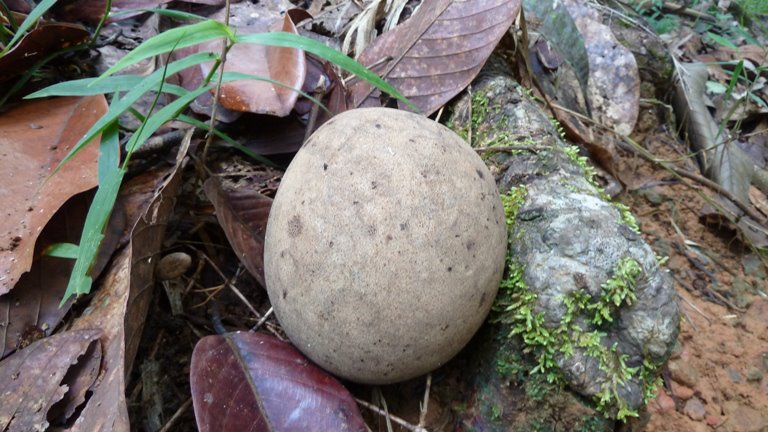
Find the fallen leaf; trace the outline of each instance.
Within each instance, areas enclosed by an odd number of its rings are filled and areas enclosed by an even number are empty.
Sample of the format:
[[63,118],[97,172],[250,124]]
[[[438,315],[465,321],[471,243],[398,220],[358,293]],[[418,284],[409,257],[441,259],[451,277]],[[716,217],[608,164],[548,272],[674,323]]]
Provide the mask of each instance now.
[[26,102],[0,116],[0,130],[4,131],[0,139],[0,170],[6,177],[0,189],[0,199],[4,204],[0,220],[0,296],[11,290],[22,274],[30,269],[37,237],[53,214],[73,195],[97,186],[98,139],[79,153],[50,178],[53,171],[72,147],[107,110],[107,105],[103,95],[82,98],[68,97]]
[[[259,113],[282,117],[290,114],[299,94],[291,89],[301,89],[306,75],[305,53],[299,49],[240,43],[235,45],[228,51],[224,72],[236,72],[260,77],[282,83],[282,86],[261,80],[235,80],[222,85],[219,100],[222,107],[233,111]],[[232,5],[230,16],[230,26],[242,34],[262,33],[270,31],[282,31],[298,34],[294,23],[308,16],[304,11],[296,9],[289,11],[282,16],[267,5],[244,2]],[[205,63],[180,75],[181,84],[188,89],[193,89],[200,85],[204,76],[210,73],[211,63]],[[222,41],[210,41],[180,52],[175,57],[180,58],[195,52],[222,52]],[[212,100],[210,94],[199,97],[195,108],[197,112],[207,112]],[[209,18],[224,21],[224,9]]]
[[736,144],[725,139],[726,131],[720,133],[703,99],[705,82],[708,76],[706,65],[695,63],[682,64],[678,62],[678,79],[673,100],[673,105],[676,115],[685,127],[692,149],[698,153],[706,174],[711,179],[725,188],[744,204],[749,203],[749,187],[754,168],[752,161]]
[[731,202],[720,197],[716,197],[716,201],[723,210],[716,209],[710,205],[705,205],[700,212],[700,219],[705,223],[720,228],[724,227],[737,233],[742,241],[751,247],[764,250],[768,250],[768,229],[750,217],[744,214]]
[[26,72],[37,63],[48,56],[60,50],[86,42],[91,34],[83,27],[77,24],[57,23],[47,23],[39,26],[28,33],[10,50],[4,55],[0,57],[0,82],[9,80]]
[[23,350],[19,351],[0,362],[0,429],[4,431],[30,431],[47,430],[49,425],[48,414],[52,408],[59,418],[69,416],[84,399],[85,393],[95,381],[99,371],[99,362],[101,354],[101,347],[99,342],[100,330],[89,329],[66,332],[40,340]]
[[36,328],[44,335],[50,335],[70,308],[72,302],[68,302],[62,307],[58,307],[65,291],[74,262],[73,260],[40,255],[40,251],[52,244],[60,242],[78,243],[90,200],[85,194],[79,194],[66,202],[46,225],[38,239],[38,244],[35,249],[35,257],[30,271],[21,276],[13,291],[0,297],[0,358],[4,357],[15,350],[24,332],[31,328]]
[[225,189],[216,178],[210,178],[205,182],[204,189],[207,196],[216,209],[216,216],[233,249],[242,263],[261,285],[265,288],[263,259],[264,247],[264,237],[272,199],[261,194],[257,191],[247,188],[234,189],[230,188]]
[[196,345],[191,360],[190,381],[197,424],[200,431],[281,431],[367,431],[356,404],[350,394],[336,379],[313,364],[290,344],[264,334],[243,332],[203,337]]
[[[520,10],[521,0],[480,0],[469,2],[446,0],[438,0],[418,9],[406,22],[383,34],[361,53],[358,60],[370,68],[398,90],[426,115],[430,115],[467,86],[478,73]],[[358,80],[350,88],[354,107],[379,106],[378,94],[369,83]],[[404,103],[398,101],[399,109],[409,109]]]
[[[46,225],[39,237],[35,249],[35,257],[30,271],[21,276],[13,291],[0,297],[0,359],[15,350],[24,333],[32,329],[38,329],[41,335],[48,336],[53,332],[70,309],[72,302],[68,301],[60,307],[60,303],[66,289],[75,260],[47,256],[43,253],[48,247],[56,243],[77,243],[80,239],[80,235],[89,206],[92,201],[93,193],[85,192],[75,196],[65,203]],[[122,203],[118,202],[112,212],[98,255],[91,272],[92,277],[96,279],[107,264],[121,239],[125,225],[125,214]]]
[[[589,80],[589,61],[584,39],[575,23],[573,18],[562,2],[550,0],[524,0],[524,7],[528,21],[527,25],[543,36],[544,45],[548,48],[554,48],[558,55],[570,65],[579,85],[579,92],[586,98],[587,89]],[[549,66],[545,65],[550,69],[557,69]]]
[[32,6],[24,0],[5,0],[4,2],[9,10],[21,13],[28,14],[32,10]]
[[[58,20],[74,22],[75,21],[84,21],[95,25],[102,17],[106,8],[106,0],[59,0],[56,5],[52,9],[52,13]],[[171,0],[112,0],[111,5],[111,14],[109,20],[113,22],[136,16],[144,13],[136,10],[145,9],[159,8],[166,4],[171,2]],[[223,5],[226,0],[181,0],[185,3],[190,3],[210,5]],[[122,11],[137,11],[133,13],[114,14]]]

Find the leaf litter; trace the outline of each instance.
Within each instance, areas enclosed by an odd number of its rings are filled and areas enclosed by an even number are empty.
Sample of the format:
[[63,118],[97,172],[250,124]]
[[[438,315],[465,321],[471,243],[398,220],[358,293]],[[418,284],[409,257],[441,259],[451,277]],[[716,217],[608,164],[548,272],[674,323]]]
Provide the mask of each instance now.
[[[216,207],[217,224],[209,203],[194,197],[202,185],[187,180],[179,196],[173,190],[181,172],[177,163],[167,170],[150,171],[124,186],[130,221],[141,220],[128,237],[135,238],[118,254],[101,283],[102,287],[90,301],[92,306],[68,331],[55,333],[60,336],[76,334],[78,328],[95,327],[104,331],[99,338],[107,368],[102,380],[94,385],[88,381],[93,367],[75,374],[83,382],[74,388],[90,388],[91,398],[84,401],[81,390],[53,411],[61,423],[72,419],[72,407],[85,406],[85,426],[75,426],[81,430],[128,430],[128,409],[126,394],[134,401],[140,381],[136,367],[125,383],[122,374],[130,370],[137,350],[145,355],[136,361],[150,363],[162,345],[170,354],[163,365],[176,380],[177,395],[161,394],[159,400],[179,411],[164,411],[167,419],[178,413],[190,420],[191,412],[184,413],[186,386],[191,346],[203,335],[219,330],[264,326],[281,338],[278,324],[269,316],[268,303],[254,280],[244,274],[237,260],[246,253],[228,248],[226,238],[233,239],[233,227],[245,238],[258,244],[258,230],[265,216],[257,211],[256,217],[241,219],[248,211],[235,205],[243,191],[226,191],[209,183],[209,197]],[[670,267],[678,279],[680,294],[690,306],[683,325],[682,349],[672,361],[683,360],[700,369],[731,354],[729,367],[744,376],[759,355],[759,340],[765,337],[765,292],[758,287],[764,276],[742,270],[740,258],[748,253],[729,243],[721,228],[702,229],[699,209],[703,207],[702,197],[680,182],[669,181],[667,173],[630,157],[629,164],[638,184],[622,198],[633,206],[647,238],[659,255],[670,256]],[[713,377],[694,384],[699,397],[708,403],[708,414],[723,423],[739,417],[755,418],[749,410],[767,407],[759,392],[766,380],[753,384],[733,381],[733,373],[717,371]],[[195,259],[194,274],[180,276],[186,285],[187,316],[170,318],[164,311],[162,294],[148,290],[152,284],[151,264],[160,249],[186,249]],[[681,410],[660,410],[654,400],[647,430],[666,430],[673,425],[680,430],[690,430],[693,421]],[[402,395],[419,384],[407,383],[387,390],[391,409],[416,424],[421,414],[411,408],[420,397]],[[619,133],[633,123],[632,116],[653,117],[648,109],[631,114],[638,107],[620,98],[616,107],[605,101],[604,108],[629,114],[617,121]],[[279,177],[258,175],[259,169],[242,165],[241,169],[226,173],[234,178],[255,178],[268,196]],[[658,158],[675,158],[664,145],[664,134],[657,130],[645,135],[645,143]],[[164,222],[176,198],[181,206],[171,219],[170,238],[161,245]],[[750,396],[751,405],[721,404],[717,401],[732,399],[731,388]],[[426,112],[436,111],[444,102],[439,97],[417,105]],[[430,413],[446,413],[450,401],[432,399]],[[453,83],[453,97],[474,77],[437,83]],[[765,193],[750,187],[748,196],[754,203],[764,201]],[[244,202],[265,203],[264,197],[246,190]],[[465,65],[478,72],[488,55]],[[408,56],[408,47],[388,61],[396,64]],[[409,85],[416,75],[388,76]],[[143,337],[141,331],[148,307],[152,318]],[[236,292],[244,295],[255,314],[246,311]],[[731,316],[744,310],[740,325],[734,325]],[[351,84],[353,95],[363,94],[360,83]],[[402,34],[406,48],[419,41]],[[258,275],[258,262],[243,265]],[[140,418],[146,412],[132,407],[130,412]],[[719,166],[737,167],[724,157]],[[33,351],[20,350],[5,361]],[[421,89],[411,95],[417,98],[429,92]],[[276,156],[277,163],[286,164],[288,159]],[[437,428],[440,419],[432,419],[429,424]],[[705,245],[694,253],[691,244]],[[495,36],[488,43],[494,47],[498,41]],[[36,342],[54,341],[55,335]],[[408,85],[394,85],[404,92]],[[186,340],[187,347],[175,346]],[[380,420],[368,418],[369,425]],[[604,116],[601,123],[611,124]],[[627,156],[619,152],[625,164]],[[698,330],[706,325],[707,333]]]

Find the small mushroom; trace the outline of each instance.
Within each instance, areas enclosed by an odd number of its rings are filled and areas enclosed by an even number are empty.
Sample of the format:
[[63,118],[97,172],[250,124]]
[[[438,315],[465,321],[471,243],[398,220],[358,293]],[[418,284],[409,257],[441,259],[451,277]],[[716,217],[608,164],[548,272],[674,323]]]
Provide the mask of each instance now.
[[505,216],[493,177],[479,156],[455,133],[428,118],[399,110],[380,108],[350,110],[333,118],[314,133],[292,161],[283,178],[271,210],[266,234],[264,260],[267,289],[278,319],[292,342],[316,363],[340,377],[359,382],[377,384],[401,381],[429,372],[451,359],[471,338],[483,322],[493,302],[504,270],[506,247]]

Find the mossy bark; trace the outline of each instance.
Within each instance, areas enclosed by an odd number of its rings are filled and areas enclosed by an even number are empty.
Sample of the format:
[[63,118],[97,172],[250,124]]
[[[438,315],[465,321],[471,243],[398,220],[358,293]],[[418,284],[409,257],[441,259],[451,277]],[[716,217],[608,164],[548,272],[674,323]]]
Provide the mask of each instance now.
[[[633,417],[657,383],[658,369],[667,359],[678,333],[679,317],[676,297],[668,276],[662,271],[652,250],[642,239],[627,208],[613,204],[592,179],[589,164],[565,143],[554,124],[496,62],[490,64],[472,86],[472,92],[456,102],[450,125],[476,147],[499,146],[524,146],[520,151],[493,152],[486,160],[496,178],[500,193],[524,186],[526,197],[510,220],[509,269],[497,300],[497,312],[473,349],[471,375],[467,378],[475,402],[464,417],[465,425],[483,430],[547,430],[546,424],[558,430],[604,430],[611,422],[594,416],[596,408],[609,419]],[[531,391],[531,385],[548,392]]]

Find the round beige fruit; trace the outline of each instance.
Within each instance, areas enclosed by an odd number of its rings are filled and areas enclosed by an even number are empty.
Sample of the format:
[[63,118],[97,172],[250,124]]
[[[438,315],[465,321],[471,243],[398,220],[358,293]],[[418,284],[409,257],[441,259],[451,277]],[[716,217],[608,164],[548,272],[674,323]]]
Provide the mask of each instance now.
[[484,320],[494,300],[504,268],[506,248],[505,214],[492,176],[481,159],[459,136],[440,124],[419,115],[393,109],[369,108],[348,111],[333,118],[312,135],[287,169],[272,206],[266,233],[264,260],[267,290],[278,319],[292,342],[313,361],[334,374],[353,381],[375,384],[399,382],[428,372],[447,362],[468,342]]

